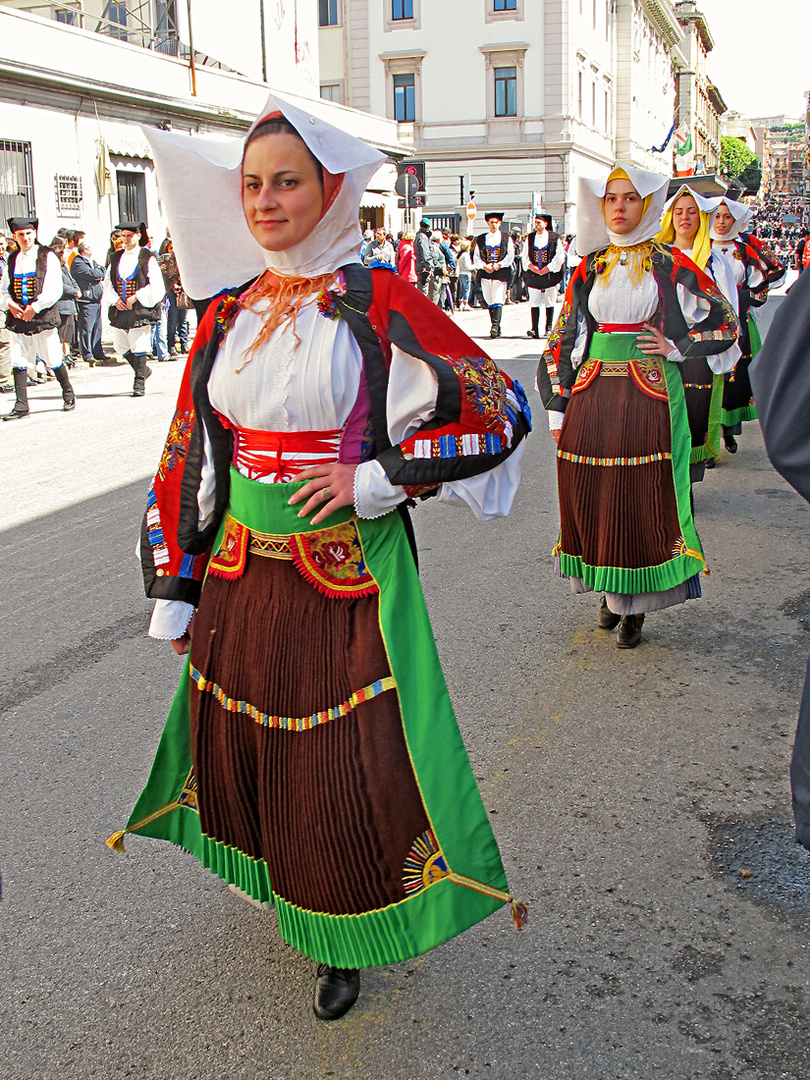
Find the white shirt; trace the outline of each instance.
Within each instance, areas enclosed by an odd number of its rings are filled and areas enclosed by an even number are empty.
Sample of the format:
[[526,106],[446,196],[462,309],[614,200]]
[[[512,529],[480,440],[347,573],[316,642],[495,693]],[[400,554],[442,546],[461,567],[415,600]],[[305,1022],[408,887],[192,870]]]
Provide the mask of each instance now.
[[[60,260],[53,252],[48,252],[45,275],[40,295],[30,305],[38,313],[53,307],[63,296],[63,284]],[[15,271],[24,274],[35,273],[38,249],[35,243],[28,252],[19,251],[16,258]],[[9,288],[10,284],[7,266],[0,280],[0,310],[9,311],[9,302],[14,299]]]
[[[136,300],[145,308],[152,308],[161,302],[166,294],[163,277],[157,260],[154,255],[150,253],[147,269],[148,283],[135,293]],[[133,250],[123,250],[118,266],[118,273],[120,278],[127,279],[135,273],[141,248],[137,247]],[[103,304],[107,307],[114,306],[120,297],[113,286],[111,278],[111,269],[108,267],[104,277],[102,299]]]

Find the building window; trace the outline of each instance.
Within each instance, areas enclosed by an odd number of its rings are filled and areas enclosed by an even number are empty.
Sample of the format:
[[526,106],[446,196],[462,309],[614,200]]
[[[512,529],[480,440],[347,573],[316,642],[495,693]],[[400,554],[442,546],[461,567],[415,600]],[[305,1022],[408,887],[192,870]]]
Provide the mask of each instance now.
[[582,120],[583,112],[583,72],[579,70],[578,75],[578,117]]
[[320,89],[320,98],[342,104],[343,102],[343,92],[341,82],[333,83],[321,84]]
[[413,73],[406,73],[393,75],[394,109],[394,118],[399,122],[415,122],[415,77]]
[[35,215],[31,142],[0,140],[0,218],[4,223],[8,217],[27,217]]
[[592,101],[591,103],[592,107],[591,111],[592,121],[592,125],[595,129],[596,125],[596,86],[595,81],[592,85]]
[[55,17],[57,22],[66,25],[73,25],[75,22],[77,12],[63,9],[55,11]]
[[70,216],[77,217],[81,215],[82,193],[81,177],[65,175],[55,175],[55,187],[57,214],[61,216]]
[[127,41],[127,12],[126,3],[108,3],[106,9],[106,16],[109,25],[108,30],[109,36],[121,40]]
[[116,176],[118,195],[118,205],[120,220],[125,221],[146,221],[146,203],[145,178],[143,173],[120,170],[116,170]]
[[324,27],[340,25],[339,14],[339,0],[319,0],[319,26]]
[[414,17],[414,7],[413,0],[391,0],[392,4],[392,20],[396,21],[407,20],[412,20]]
[[524,17],[524,0],[484,0],[484,8],[485,22],[512,21],[522,21]]
[[155,50],[168,55],[178,56],[179,36],[176,0],[155,0]]
[[514,67],[494,68],[495,88],[495,106],[494,113],[496,117],[512,117],[517,115],[517,69]]

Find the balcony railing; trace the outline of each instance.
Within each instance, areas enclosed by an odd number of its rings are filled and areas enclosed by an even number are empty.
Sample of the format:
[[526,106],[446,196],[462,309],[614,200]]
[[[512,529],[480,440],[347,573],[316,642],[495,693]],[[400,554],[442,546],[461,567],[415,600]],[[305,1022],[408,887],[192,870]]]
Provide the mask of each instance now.
[[[92,32],[189,62],[191,58],[191,47],[181,40],[176,19],[176,5],[172,3],[154,4],[149,0],[128,0],[124,3],[117,3],[107,0],[100,16],[85,11],[83,0],[37,0],[22,7],[25,12],[69,26]],[[215,59],[195,49],[193,63],[228,71],[235,70]],[[0,1],[0,6],[21,10],[21,4]]]

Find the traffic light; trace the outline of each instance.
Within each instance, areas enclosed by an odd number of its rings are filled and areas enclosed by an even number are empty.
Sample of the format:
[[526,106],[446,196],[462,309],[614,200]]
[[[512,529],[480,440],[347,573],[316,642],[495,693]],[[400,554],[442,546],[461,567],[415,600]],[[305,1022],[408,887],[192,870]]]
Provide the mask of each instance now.
[[426,189],[426,173],[424,161],[405,160],[398,163],[397,168],[398,176],[409,175],[416,177],[418,184],[417,192],[424,192]]

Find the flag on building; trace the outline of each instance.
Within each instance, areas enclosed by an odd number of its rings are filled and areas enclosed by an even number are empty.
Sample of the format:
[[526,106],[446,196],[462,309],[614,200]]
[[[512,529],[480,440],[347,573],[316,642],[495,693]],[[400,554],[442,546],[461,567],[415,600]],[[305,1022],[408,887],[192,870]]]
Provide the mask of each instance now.
[[679,127],[674,136],[674,170],[675,176],[686,176],[694,173],[694,156],[691,129],[688,121],[684,121]]
[[108,149],[104,138],[100,138],[96,141],[97,151],[96,156],[95,175],[99,196],[115,194],[115,186],[113,181]]

